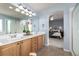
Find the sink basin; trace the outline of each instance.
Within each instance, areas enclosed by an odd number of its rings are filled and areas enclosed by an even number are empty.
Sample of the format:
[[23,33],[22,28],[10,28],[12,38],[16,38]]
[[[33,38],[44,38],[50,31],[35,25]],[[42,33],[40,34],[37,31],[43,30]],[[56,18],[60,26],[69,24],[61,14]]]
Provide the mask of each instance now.
[[11,38],[7,39],[0,39],[0,43],[9,43],[17,40],[17,38]]
[[16,41],[25,37],[29,37],[31,35],[26,35],[23,33],[24,34],[20,33],[16,33],[18,34],[14,34],[4,35],[0,36],[0,43],[8,43],[9,42]]
[[10,41],[6,39],[0,39],[0,43],[5,43]]

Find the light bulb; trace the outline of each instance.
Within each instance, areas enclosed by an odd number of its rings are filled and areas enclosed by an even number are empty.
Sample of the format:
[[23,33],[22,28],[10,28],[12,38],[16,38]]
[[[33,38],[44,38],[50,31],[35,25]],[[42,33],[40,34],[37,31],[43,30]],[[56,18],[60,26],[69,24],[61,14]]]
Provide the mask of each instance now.
[[20,12],[20,9],[18,8],[15,9],[16,12]]
[[29,15],[29,13],[26,13],[26,15]]
[[28,12],[28,9],[25,9],[25,12]]
[[13,7],[11,6],[8,7],[11,9],[13,9]]
[[29,17],[32,17],[32,15],[29,15]]
[[23,14],[26,12],[22,11],[20,12]]
[[19,6],[18,8],[22,10],[24,10],[23,6]]
[[51,19],[51,21],[55,19],[52,17],[51,17],[50,21]]
[[29,14],[32,14],[31,10],[30,12],[29,10]]

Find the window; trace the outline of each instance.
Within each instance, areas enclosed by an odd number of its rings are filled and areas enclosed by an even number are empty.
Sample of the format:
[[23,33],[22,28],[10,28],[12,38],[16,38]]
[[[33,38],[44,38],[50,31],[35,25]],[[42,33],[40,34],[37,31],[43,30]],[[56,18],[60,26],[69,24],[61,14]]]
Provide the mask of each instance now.
[[9,20],[8,19],[7,24],[8,28],[7,26],[8,33],[10,33],[10,29],[11,21]]
[[0,32],[2,32],[2,19],[0,19]]

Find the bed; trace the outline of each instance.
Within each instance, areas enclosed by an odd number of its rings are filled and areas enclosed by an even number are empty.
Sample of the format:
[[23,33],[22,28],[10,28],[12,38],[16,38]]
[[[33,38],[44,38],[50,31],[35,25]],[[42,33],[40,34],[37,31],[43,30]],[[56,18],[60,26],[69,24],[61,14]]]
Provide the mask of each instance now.
[[49,37],[50,37],[53,38],[51,37],[56,38],[62,38],[61,31],[59,30],[53,30],[49,31]]

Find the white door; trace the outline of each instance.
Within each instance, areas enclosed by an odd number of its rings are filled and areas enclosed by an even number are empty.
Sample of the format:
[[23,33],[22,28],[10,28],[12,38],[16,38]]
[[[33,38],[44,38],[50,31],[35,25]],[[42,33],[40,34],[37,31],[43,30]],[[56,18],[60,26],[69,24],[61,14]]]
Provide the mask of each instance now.
[[79,55],[79,4],[77,4],[74,9],[73,12],[73,52],[76,54],[74,55]]

